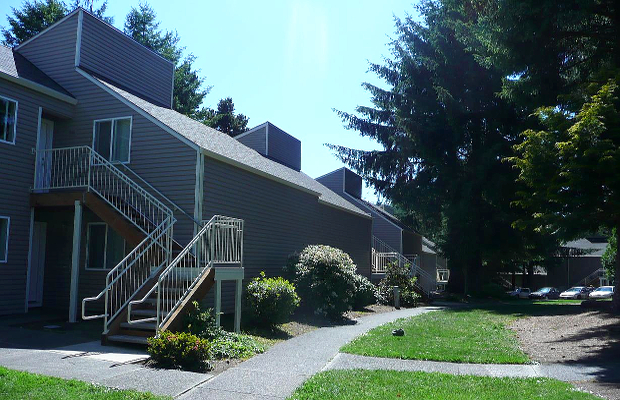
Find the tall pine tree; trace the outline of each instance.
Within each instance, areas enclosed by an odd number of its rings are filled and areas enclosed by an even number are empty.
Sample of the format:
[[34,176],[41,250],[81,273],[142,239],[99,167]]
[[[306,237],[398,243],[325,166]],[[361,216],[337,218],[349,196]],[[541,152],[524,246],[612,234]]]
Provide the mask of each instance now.
[[342,160],[363,176],[375,189],[401,208],[424,218],[423,225],[429,228],[450,265],[452,288],[475,293],[483,283],[483,268],[495,269],[508,264],[522,256],[527,239],[511,226],[516,212],[511,206],[516,188],[515,171],[502,159],[512,153],[523,117],[512,105],[496,96],[502,88],[502,75],[495,68],[481,66],[460,39],[469,17],[432,1],[426,1],[418,8],[423,22],[415,22],[411,17],[396,21],[397,36],[391,45],[393,57],[383,65],[372,63],[370,69],[387,83],[387,90],[367,83],[363,86],[371,93],[372,107],[357,106],[357,115],[339,112],[348,127],[379,142],[384,150],[362,151],[332,145]]

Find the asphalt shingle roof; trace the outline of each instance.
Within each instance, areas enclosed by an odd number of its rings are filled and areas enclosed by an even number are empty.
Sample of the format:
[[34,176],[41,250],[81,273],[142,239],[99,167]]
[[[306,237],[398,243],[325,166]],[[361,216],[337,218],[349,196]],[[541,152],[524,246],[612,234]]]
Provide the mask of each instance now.
[[316,193],[321,201],[342,209],[366,216],[370,216],[363,211],[301,171],[297,171],[264,157],[256,151],[244,145],[228,135],[218,131],[173,110],[155,105],[118,87],[97,77],[92,77],[152,117],[188,140],[211,153],[217,155],[261,173]]
[[6,74],[15,78],[24,79],[40,84],[65,95],[71,96],[72,95],[51,78],[45,74],[19,53],[10,48],[0,45],[0,72]]

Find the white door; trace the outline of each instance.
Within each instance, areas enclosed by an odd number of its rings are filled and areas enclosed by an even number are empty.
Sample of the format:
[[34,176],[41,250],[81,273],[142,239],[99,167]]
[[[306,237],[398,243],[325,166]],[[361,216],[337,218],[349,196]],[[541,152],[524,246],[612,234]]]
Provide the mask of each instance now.
[[51,173],[52,157],[50,151],[44,151],[52,148],[54,124],[51,120],[41,119],[41,123],[37,140],[37,148],[36,177],[36,189],[45,189],[50,187]]
[[31,255],[29,289],[29,296],[28,301],[29,307],[42,306],[43,282],[45,257],[46,241],[46,222],[37,222],[35,221],[33,225],[33,231]]

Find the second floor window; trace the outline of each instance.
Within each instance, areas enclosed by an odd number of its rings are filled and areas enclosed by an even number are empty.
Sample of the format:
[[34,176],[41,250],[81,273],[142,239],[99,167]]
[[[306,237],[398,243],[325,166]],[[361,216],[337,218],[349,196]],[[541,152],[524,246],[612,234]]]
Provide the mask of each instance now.
[[131,117],[100,120],[95,121],[93,147],[98,153],[111,162],[117,162],[128,163],[130,158],[131,127],[132,123]]
[[0,96],[0,142],[5,142],[15,144],[17,112],[17,102],[13,100],[6,98]]

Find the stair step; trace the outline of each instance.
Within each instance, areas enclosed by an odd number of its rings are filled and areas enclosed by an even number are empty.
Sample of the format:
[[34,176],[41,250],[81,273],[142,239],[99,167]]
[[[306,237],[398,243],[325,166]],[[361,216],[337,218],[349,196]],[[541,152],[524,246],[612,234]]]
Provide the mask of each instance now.
[[121,335],[112,335],[107,338],[108,341],[113,342],[129,343],[146,345],[147,343],[147,337],[141,336],[125,335],[119,334]]
[[155,331],[156,329],[156,323],[154,322],[147,322],[133,323],[123,322],[120,324],[121,328],[132,330],[150,330]]
[[[144,317],[155,317],[157,313],[155,309],[153,308],[149,308],[151,309],[139,309],[133,310],[131,311],[131,315],[139,316]],[[165,314],[162,312],[160,312],[161,315]]]

